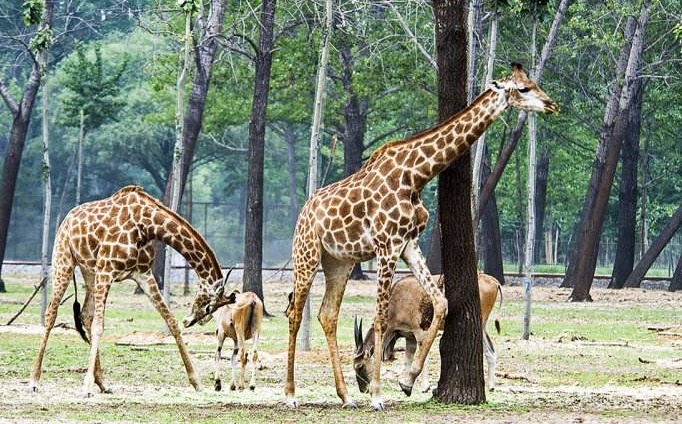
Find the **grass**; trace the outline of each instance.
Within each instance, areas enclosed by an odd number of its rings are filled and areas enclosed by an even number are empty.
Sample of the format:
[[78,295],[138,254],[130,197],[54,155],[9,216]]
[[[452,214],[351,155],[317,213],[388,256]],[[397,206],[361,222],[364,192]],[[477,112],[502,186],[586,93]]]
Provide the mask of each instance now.
[[[164,322],[145,297],[132,295],[133,283],[114,285],[105,316],[105,333],[101,349],[105,380],[115,392],[82,400],[79,395],[89,350],[73,329],[57,329],[52,333],[43,365],[41,388],[37,394],[27,393],[28,380],[40,339],[40,302],[36,298],[11,327],[0,326],[0,381],[4,387],[0,405],[0,422],[22,420],[32,422],[177,422],[181,420],[204,423],[247,422],[312,422],[321,423],[366,422],[569,422],[579,420],[594,422],[641,422],[682,420],[682,395],[682,294],[639,290],[612,291],[593,288],[593,303],[566,303],[570,290],[550,287],[534,287],[530,340],[520,340],[524,307],[521,287],[504,287],[504,305],[497,315],[503,325],[500,336],[489,326],[498,354],[498,390],[487,393],[487,403],[478,406],[446,405],[432,400],[429,393],[415,393],[407,399],[394,384],[402,365],[400,360],[382,367],[383,395],[388,410],[380,414],[369,412],[369,396],[358,393],[352,373],[353,319],[357,313],[369,322],[373,314],[375,285],[371,282],[350,282],[341,312],[338,335],[345,377],[351,394],[361,408],[356,411],[341,410],[334,388],[324,337],[315,318],[311,324],[311,352],[298,352],[296,368],[297,397],[302,406],[295,411],[285,408],[283,394],[288,324],[282,312],[290,282],[274,282],[264,285],[266,307],[274,316],[265,322],[261,343],[261,357],[266,368],[259,373],[256,392],[212,392],[213,350],[213,324],[183,332],[197,372],[205,389],[197,393],[190,387],[175,344],[163,340]],[[32,292],[38,277],[17,274],[4,276],[9,293],[0,294],[0,323],[5,324]],[[191,296],[173,296],[170,307],[181,319],[191,300]],[[71,300],[61,307],[57,322],[72,327]],[[433,385],[438,378],[438,349],[434,347],[430,368]],[[317,310],[324,287],[319,282],[313,288],[313,311]],[[153,344],[121,344],[131,336],[146,338]],[[669,329],[660,333],[649,327]]]

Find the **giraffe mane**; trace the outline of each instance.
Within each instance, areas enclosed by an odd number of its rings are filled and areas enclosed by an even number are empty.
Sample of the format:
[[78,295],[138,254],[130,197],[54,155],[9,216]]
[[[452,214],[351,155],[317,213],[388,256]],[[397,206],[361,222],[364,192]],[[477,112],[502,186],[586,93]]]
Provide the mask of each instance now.
[[[121,188],[115,195],[123,195],[131,193],[135,193],[149,203],[169,214],[175,219],[183,224],[186,229],[198,243],[207,254],[209,259],[211,262],[211,269],[216,270],[221,270],[219,263],[213,250],[208,244],[204,238],[193,226],[182,217],[164,204],[161,201],[144,191],[142,187],[131,185]],[[222,275],[219,275],[218,281],[222,281]]]

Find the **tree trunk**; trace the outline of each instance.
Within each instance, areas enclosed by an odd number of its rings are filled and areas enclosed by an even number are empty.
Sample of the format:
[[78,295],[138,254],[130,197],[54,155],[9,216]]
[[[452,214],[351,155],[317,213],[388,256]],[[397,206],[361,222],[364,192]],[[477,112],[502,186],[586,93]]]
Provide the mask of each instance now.
[[[516,126],[510,134],[506,145],[496,163],[491,175],[485,182],[479,196],[478,210],[479,216],[485,208],[485,206],[500,179],[501,175],[509,160],[513,151],[517,145],[523,129],[524,124],[527,118],[527,113],[522,111],[518,114]],[[544,45],[537,65],[535,71],[531,77],[536,83],[540,83],[544,70],[545,64],[556,42],[559,27],[568,6],[573,0],[561,0],[556,12],[546,41]]]
[[682,225],[682,206],[681,204],[661,232],[651,244],[649,248],[638,263],[635,268],[625,281],[624,287],[639,287],[642,280],[653,263],[663,249]]
[[668,290],[672,292],[679,290],[682,290],[682,254],[678,259],[678,261],[670,284]]
[[[483,258],[483,271],[487,274],[491,275],[497,279],[501,284],[505,284],[502,255],[501,250],[501,240],[499,224],[499,217],[495,194],[493,193],[481,217],[481,242],[478,247],[482,250]],[[483,179],[487,179],[490,173],[490,161],[487,146],[484,146],[483,160],[481,166],[481,175]]]
[[[538,162],[536,172],[535,217],[535,225],[536,247],[544,246],[545,237],[545,233],[544,229],[547,198],[547,189],[549,165],[549,149],[545,146]],[[539,248],[534,250],[534,263],[546,262],[546,257],[543,256],[546,250]]]
[[618,231],[615,257],[612,275],[608,288],[623,288],[626,279],[633,269],[635,258],[636,225],[637,207],[637,163],[638,165],[643,89],[641,79],[635,81],[633,104],[629,111],[628,122],[628,129],[626,133],[623,148],[617,224]]
[[254,82],[254,91],[251,118],[249,126],[249,148],[246,214],[243,290],[254,292],[263,300],[262,276],[263,238],[262,240],[263,215],[264,147],[265,138],[266,118],[273,53],[276,0],[263,0],[260,24],[260,40],[256,58]]
[[596,157],[592,169],[592,175],[579,225],[578,240],[567,271],[564,284],[571,283],[573,290],[569,297],[570,301],[592,301],[589,292],[593,281],[601,233],[610,191],[619,159],[622,145],[627,129],[629,109],[632,105],[633,83],[641,74],[641,60],[644,32],[648,19],[648,12],[651,2],[646,0],[642,6],[639,22],[635,22],[633,34],[624,47],[618,64],[617,75],[624,76],[624,85],[621,90],[616,84],[612,88],[612,95],[607,108],[601,133]]
[[[52,198],[51,173],[49,155],[49,94],[48,87],[47,64],[41,62],[42,86],[42,124],[43,154],[42,171],[44,202],[42,234],[41,247],[41,280],[49,281],[49,252],[51,205]],[[47,301],[48,294],[47,283],[41,286],[41,323],[45,323],[45,314],[48,306]],[[46,60],[45,55],[41,59]]]
[[[5,254],[8,234],[17,179],[33,106],[41,83],[40,63],[48,51],[38,51],[35,56],[28,54],[34,61],[19,103],[14,100],[9,89],[1,79],[0,82],[0,93],[12,116],[12,124],[0,184],[0,292],[6,292],[5,284],[1,277]],[[52,26],[53,15],[55,0],[46,0],[40,25],[48,28]]]
[[[479,404],[485,402],[482,355],[482,328],[480,324],[480,305],[477,280],[476,263],[470,202],[472,177],[471,172],[471,155],[468,151],[439,176],[438,201],[442,235],[442,257],[446,294],[448,301],[448,314],[445,320],[444,332],[440,343],[441,373],[437,388],[433,392],[435,399],[445,403]],[[443,120],[465,107],[467,102],[466,72],[467,68],[467,36],[466,19],[468,0],[434,0],[434,6],[438,76],[438,98],[439,118]]]
[[297,138],[296,134],[292,126],[288,125],[284,130],[284,134],[283,136],[287,143],[287,160],[289,176],[289,204],[292,229],[294,228],[298,215],[300,207],[298,200],[298,185],[296,173],[296,168],[295,145]]
[[[362,166],[362,157],[364,150],[364,137],[366,129],[367,114],[368,108],[368,101],[366,97],[360,98],[353,90],[353,79],[354,57],[347,39],[345,35],[341,35],[339,43],[339,56],[343,67],[341,79],[345,92],[348,97],[344,110],[344,133],[343,137],[344,155],[344,176],[350,175],[356,172]],[[356,263],[350,275],[350,279],[357,280],[366,280],[367,278],[363,271],[360,263]]]
[[[225,4],[225,0],[210,0],[210,10],[207,16],[203,14],[200,20],[204,25],[200,28],[199,42],[195,46],[195,66],[192,89],[184,117],[182,134],[183,143],[182,156],[180,161],[179,194],[179,199],[182,198],[189,171],[194,155],[198,138],[201,128],[214,59],[220,43]],[[164,282],[163,268],[165,260],[165,251],[163,243],[154,242],[155,259],[153,266],[153,273],[161,288]],[[173,177],[172,172],[167,176],[166,186],[162,200],[166,205],[170,204]],[[137,288],[135,293],[141,293]]]

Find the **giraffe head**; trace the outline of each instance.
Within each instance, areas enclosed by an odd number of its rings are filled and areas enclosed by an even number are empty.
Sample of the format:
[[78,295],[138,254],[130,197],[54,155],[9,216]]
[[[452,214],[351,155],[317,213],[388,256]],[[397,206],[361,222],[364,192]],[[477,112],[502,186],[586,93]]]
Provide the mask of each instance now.
[[191,306],[190,312],[183,320],[184,327],[189,327],[197,323],[203,325],[210,321],[212,317],[212,313],[221,307],[236,302],[236,295],[240,292],[236,289],[228,294],[224,293],[227,283],[227,279],[231,271],[231,269],[223,279],[212,284],[208,283],[200,284]]
[[504,95],[509,106],[523,110],[551,114],[559,111],[558,105],[533,81],[528,78],[523,69],[522,65],[515,63],[511,63],[512,75],[504,79],[493,81],[489,87],[494,91]]

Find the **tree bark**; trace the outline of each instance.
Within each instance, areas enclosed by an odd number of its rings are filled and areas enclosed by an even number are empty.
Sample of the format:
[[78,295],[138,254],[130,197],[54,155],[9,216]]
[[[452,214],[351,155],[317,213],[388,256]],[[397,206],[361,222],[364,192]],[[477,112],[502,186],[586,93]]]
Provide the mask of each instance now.
[[262,244],[263,210],[264,150],[266,118],[272,63],[274,40],[274,28],[276,4],[276,0],[263,0],[260,22],[260,38],[255,67],[254,91],[251,118],[249,126],[249,149],[246,213],[243,291],[253,291],[263,300],[262,275]]
[[[593,281],[601,234],[607,205],[624,138],[627,130],[628,112],[632,104],[634,81],[641,76],[641,58],[643,47],[644,31],[648,21],[648,12],[651,2],[646,0],[642,6],[639,21],[634,23],[633,35],[625,44],[622,50],[616,74],[623,76],[624,85],[621,89],[616,82],[612,88],[612,95],[607,106],[603,128],[600,134],[597,153],[592,169],[592,175],[579,225],[578,241],[570,261],[563,285],[568,285],[574,288],[568,300],[575,301],[591,301],[590,290]],[[628,21],[634,21],[633,17]]]
[[682,290],[682,254],[678,259],[678,261],[670,284],[668,290],[672,292],[679,290]]
[[624,287],[639,287],[646,273],[660,253],[677,231],[682,225],[682,205],[680,205],[669,221],[658,236],[657,236],[624,283]]
[[[481,217],[481,242],[478,248],[482,250],[483,260],[483,271],[487,274],[491,275],[497,279],[501,284],[505,285],[503,265],[503,260],[501,250],[501,240],[499,224],[499,217],[495,194],[493,193]],[[490,162],[487,145],[485,145],[483,153],[481,167],[481,177],[486,180],[490,173]]]
[[[549,166],[549,149],[545,146],[538,162],[536,171],[535,216],[535,229],[536,247],[544,246],[545,234],[544,228],[545,224],[545,218],[547,199],[547,190]],[[546,259],[544,256],[545,250],[540,248],[534,249],[534,263],[539,263]]]
[[[12,123],[5,160],[3,165],[0,183],[0,292],[6,292],[5,284],[1,277],[5,254],[15,190],[32,111],[41,82],[40,65],[48,51],[38,51],[35,56],[30,51],[28,56],[34,61],[21,97],[18,103],[12,97],[9,89],[1,79],[0,82],[0,94],[9,110],[12,116]],[[52,27],[54,7],[56,2],[52,0],[46,0],[40,25],[46,27]]]
[[643,89],[640,78],[635,83],[633,104],[629,111],[628,120],[628,129],[625,135],[622,156],[621,178],[619,192],[617,227],[618,232],[616,246],[616,251],[612,275],[608,288],[623,288],[626,279],[633,269],[635,258],[636,225],[637,207],[637,163],[638,165]]
[[[471,155],[468,151],[439,176],[438,201],[442,235],[442,257],[446,295],[448,300],[448,314],[445,320],[444,332],[440,343],[441,373],[437,388],[433,392],[435,399],[445,403],[479,404],[485,402],[482,353],[482,328],[480,324],[480,305],[477,280],[476,263],[470,202],[472,177],[471,172]],[[438,96],[439,118],[443,120],[465,107],[467,102],[466,74],[467,70],[467,36],[466,19],[468,0],[434,0],[434,6],[438,76]]]
[[[366,125],[368,108],[368,99],[365,97],[361,97],[354,92],[353,85],[353,79],[354,57],[346,36],[341,34],[339,44],[339,55],[341,63],[343,67],[341,79],[345,92],[348,98],[344,108],[344,127],[343,135],[344,157],[344,176],[350,175],[356,172],[362,166],[362,157],[364,150],[364,137],[366,129]],[[361,263],[356,263],[350,275],[350,279],[357,280],[363,280],[367,279],[362,269]]]

